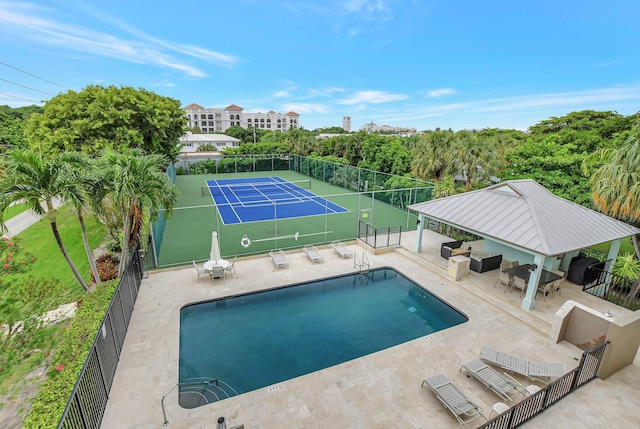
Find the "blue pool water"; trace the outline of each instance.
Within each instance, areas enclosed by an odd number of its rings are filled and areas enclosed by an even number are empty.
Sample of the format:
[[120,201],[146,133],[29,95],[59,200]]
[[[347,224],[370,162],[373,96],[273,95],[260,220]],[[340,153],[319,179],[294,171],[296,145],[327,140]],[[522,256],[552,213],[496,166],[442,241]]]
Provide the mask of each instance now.
[[[393,269],[383,268],[374,270],[366,274],[353,274],[229,298],[188,305],[181,310],[180,331],[179,382],[213,379],[222,380],[240,394],[271,385],[360,357],[466,322],[466,316]],[[181,405],[189,409],[218,399],[214,397],[195,403],[186,395],[182,396]],[[225,396],[225,392],[217,395],[222,400]]]

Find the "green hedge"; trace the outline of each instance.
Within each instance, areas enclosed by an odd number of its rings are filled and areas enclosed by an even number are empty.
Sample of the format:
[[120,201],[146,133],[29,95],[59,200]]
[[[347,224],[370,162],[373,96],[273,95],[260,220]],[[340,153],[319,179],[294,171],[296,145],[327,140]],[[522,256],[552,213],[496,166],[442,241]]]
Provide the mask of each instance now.
[[56,350],[48,367],[47,378],[39,388],[29,413],[23,421],[23,428],[28,429],[56,428],[71,394],[83,365],[109,305],[117,287],[118,280],[100,283],[93,293],[83,296],[76,313],[64,335],[60,348]]

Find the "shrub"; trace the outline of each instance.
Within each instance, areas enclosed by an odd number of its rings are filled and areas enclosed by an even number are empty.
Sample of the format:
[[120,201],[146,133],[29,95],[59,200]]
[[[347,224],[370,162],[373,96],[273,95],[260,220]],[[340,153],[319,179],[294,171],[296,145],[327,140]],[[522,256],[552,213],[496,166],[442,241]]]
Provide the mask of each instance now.
[[[107,253],[96,259],[96,264],[97,268],[101,281],[106,281],[116,279],[118,275],[119,258],[111,253]],[[92,280],[95,281],[94,277],[92,272]]]
[[83,365],[106,312],[118,283],[117,279],[99,284],[93,293],[85,295],[82,302],[64,335],[64,339],[48,365],[47,377],[44,383],[39,388],[30,411],[23,421],[23,429],[55,428],[61,417]]

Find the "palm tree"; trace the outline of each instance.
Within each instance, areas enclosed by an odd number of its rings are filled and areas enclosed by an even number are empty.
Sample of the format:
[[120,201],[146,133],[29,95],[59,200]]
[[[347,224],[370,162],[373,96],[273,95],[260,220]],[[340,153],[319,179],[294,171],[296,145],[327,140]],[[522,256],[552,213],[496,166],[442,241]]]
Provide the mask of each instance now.
[[160,166],[165,164],[161,155],[143,155],[138,151],[129,151],[125,153],[116,153],[110,152],[103,155],[101,162],[109,189],[109,196],[121,217],[123,228],[122,255],[119,268],[119,277],[123,274],[126,267],[129,252],[130,244],[136,240],[142,219],[143,208],[149,212],[152,220],[156,217],[159,209],[165,209],[169,215],[177,199],[177,190],[165,173],[161,171]]
[[467,133],[459,142],[456,147],[457,158],[453,161],[457,171],[466,174],[466,179],[465,192],[469,191],[471,187],[471,180],[476,182],[489,177],[497,172],[499,161],[491,141],[481,141],[475,134]]
[[453,159],[453,148],[456,136],[452,131],[436,131],[415,142],[412,152],[413,156],[411,163],[411,170],[416,176],[426,180],[432,179],[436,182],[452,168],[451,163]]
[[[628,138],[619,148],[600,152],[600,159],[605,162],[591,174],[588,182],[591,186],[592,196],[595,205],[603,212],[613,217],[629,220],[635,223],[640,223],[640,118],[634,125]],[[632,236],[636,255],[640,258],[639,236]],[[588,166],[583,163],[583,169],[588,172]]]
[[32,151],[26,151],[14,150],[9,153],[5,162],[6,174],[3,178],[1,187],[7,204],[20,200],[24,201],[35,213],[45,216],[49,221],[57,244],[78,282],[86,292],[91,290],[78,271],[70,257],[62,241],[56,220],[57,210],[54,205],[54,200],[64,195],[68,198],[82,199],[82,187],[67,178],[65,163],[60,155],[47,160],[42,159]]
[[64,171],[64,178],[65,182],[73,183],[80,187],[82,192],[67,192],[67,187],[63,187],[61,195],[64,200],[72,203],[75,209],[81,229],[84,247],[95,282],[97,284],[101,283],[101,279],[97,267],[88,239],[83,213],[90,200],[86,195],[93,195],[98,191],[91,187],[92,182],[89,175],[92,170],[92,162],[87,156],[79,152],[64,152],[60,156]]

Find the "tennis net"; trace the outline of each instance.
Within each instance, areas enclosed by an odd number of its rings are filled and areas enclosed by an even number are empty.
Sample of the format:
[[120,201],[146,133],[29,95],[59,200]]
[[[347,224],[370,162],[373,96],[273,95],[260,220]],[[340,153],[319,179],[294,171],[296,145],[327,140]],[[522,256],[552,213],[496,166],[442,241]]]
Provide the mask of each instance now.
[[224,184],[218,184],[211,186],[201,186],[201,194],[203,197],[208,196],[222,195],[230,193],[237,194],[253,194],[257,192],[265,192],[282,191],[280,192],[294,191],[297,189],[311,189],[311,179],[305,179],[305,180],[281,182],[264,182],[246,183]]

